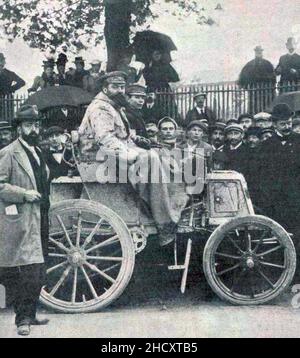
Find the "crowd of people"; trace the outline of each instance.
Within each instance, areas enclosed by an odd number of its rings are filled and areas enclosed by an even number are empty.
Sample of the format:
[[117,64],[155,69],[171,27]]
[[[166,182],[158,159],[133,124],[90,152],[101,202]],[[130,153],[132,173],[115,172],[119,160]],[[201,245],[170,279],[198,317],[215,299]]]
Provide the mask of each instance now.
[[[92,62],[90,71],[86,71],[84,61],[80,56],[75,59],[75,69],[66,70],[67,57],[62,52],[56,62],[50,59],[44,63],[44,73],[36,78],[30,92],[49,86],[70,85],[82,88],[94,94],[94,99],[87,109],[79,127],[78,132],[81,137],[92,138],[95,144],[106,154],[117,153],[119,160],[125,159],[132,169],[138,162],[146,163],[147,158],[163,172],[166,164],[162,163],[156,149],[170,150],[176,148],[186,151],[193,158],[198,148],[203,150],[208,170],[234,170],[244,174],[251,198],[257,212],[270,217],[277,221],[292,234],[297,250],[300,231],[298,216],[300,209],[300,120],[286,103],[276,104],[271,113],[243,114],[226,122],[222,118],[218,118],[212,109],[206,105],[207,93],[197,93],[194,97],[194,108],[187,112],[185,122],[180,123],[163,112],[157,101],[155,91],[160,87],[168,88],[170,82],[179,81],[178,75],[169,63],[162,63],[162,53],[154,51],[152,61],[142,70],[147,87],[136,83],[140,75],[130,65],[132,54],[127,54],[121,61],[117,71],[105,73],[101,70],[101,62]],[[58,177],[76,174],[71,148],[66,140],[67,129],[55,124],[43,129],[40,113],[35,105],[22,105],[13,124],[0,120],[0,277],[4,277],[14,292],[14,307],[19,335],[30,334],[30,325],[48,323],[37,319],[36,312],[38,298],[45,281],[45,263],[48,246],[48,230],[49,190],[51,181]],[[189,199],[183,183],[173,184],[171,194],[167,183],[131,183],[140,197],[148,204],[157,227],[160,246],[166,246],[173,241],[181,214]],[[11,76],[12,92],[24,84],[20,78],[6,73],[7,78]],[[286,60],[282,59],[276,71],[284,76]],[[0,56],[0,66],[5,61],[4,56]],[[256,53],[261,53],[262,48],[256,48]],[[292,40],[288,40],[288,45],[293,45]],[[57,73],[53,70],[56,64]]]

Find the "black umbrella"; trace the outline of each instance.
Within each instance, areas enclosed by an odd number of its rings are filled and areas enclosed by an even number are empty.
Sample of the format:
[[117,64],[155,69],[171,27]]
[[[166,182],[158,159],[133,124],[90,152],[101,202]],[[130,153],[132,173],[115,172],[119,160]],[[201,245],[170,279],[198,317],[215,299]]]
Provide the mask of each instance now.
[[275,98],[272,104],[272,108],[274,108],[274,106],[280,103],[283,103],[288,104],[292,111],[296,112],[300,111],[300,91],[296,91],[294,92],[290,92],[284,93]]
[[52,86],[43,89],[31,95],[24,104],[36,105],[39,110],[43,110],[55,107],[64,107],[68,106],[75,107],[88,104],[93,100],[94,96],[88,92],[80,88],[69,86]]
[[133,41],[132,47],[136,56],[136,60],[144,63],[148,63],[151,59],[151,54],[152,56],[153,51],[158,50],[164,54],[165,60],[171,63],[171,59],[170,52],[178,49],[172,39],[168,36],[162,33],[146,30],[148,31],[137,32],[135,37]]

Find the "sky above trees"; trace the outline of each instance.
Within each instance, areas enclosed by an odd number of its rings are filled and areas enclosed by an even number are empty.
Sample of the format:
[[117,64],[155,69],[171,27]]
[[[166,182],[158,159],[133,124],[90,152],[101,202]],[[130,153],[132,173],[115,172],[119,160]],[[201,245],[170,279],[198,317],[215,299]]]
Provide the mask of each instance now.
[[[236,80],[243,65],[253,57],[253,48],[257,45],[263,46],[265,50],[265,58],[269,59],[276,66],[279,56],[285,53],[285,42],[287,37],[294,35],[300,39],[300,2],[292,0],[268,0],[264,1],[258,0],[210,0],[211,8],[218,2],[222,5],[223,10],[212,12],[217,25],[213,26],[198,26],[191,17],[181,19],[166,13],[159,6],[156,10],[160,17],[149,23],[151,30],[164,32],[172,37],[178,48],[178,52],[173,52],[174,65],[179,72],[184,82],[198,81],[207,82]],[[15,71],[31,84],[33,77],[41,73],[41,64],[44,58],[43,54],[38,50],[32,50],[19,39],[12,44],[0,39],[0,48],[6,55],[9,68]],[[105,58],[105,50],[101,46],[79,54],[89,60],[99,57]]]

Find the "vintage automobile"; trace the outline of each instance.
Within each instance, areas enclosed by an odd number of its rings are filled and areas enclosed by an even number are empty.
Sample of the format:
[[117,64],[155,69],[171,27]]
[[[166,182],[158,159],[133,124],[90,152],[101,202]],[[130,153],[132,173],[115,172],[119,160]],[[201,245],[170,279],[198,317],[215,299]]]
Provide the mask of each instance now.
[[[103,184],[94,174],[102,163],[98,161],[92,144],[89,151],[84,150],[87,139],[76,137],[73,132],[73,150],[79,176],[60,177],[51,183],[50,237],[49,258],[47,262],[47,272],[48,282],[41,292],[41,302],[47,306],[58,311],[72,313],[90,312],[104,308],[116,300],[123,292],[131,279],[135,266],[135,257],[143,250],[147,250],[147,243],[157,232],[153,219],[129,183],[108,182]],[[235,305],[247,305],[262,304],[272,300],[281,294],[291,283],[295,272],[296,258],[294,246],[290,236],[283,227],[271,219],[264,216],[256,215],[249,197],[245,180],[241,174],[233,171],[207,171],[205,166],[204,171],[204,188],[201,195],[191,195],[178,226],[178,236],[174,243],[174,265],[167,266],[169,270],[182,270],[181,291],[185,292],[193,240],[201,240],[206,242],[203,254],[203,269],[206,278],[213,291],[222,299]],[[179,263],[177,248],[179,240],[183,240],[186,246],[183,263]]]

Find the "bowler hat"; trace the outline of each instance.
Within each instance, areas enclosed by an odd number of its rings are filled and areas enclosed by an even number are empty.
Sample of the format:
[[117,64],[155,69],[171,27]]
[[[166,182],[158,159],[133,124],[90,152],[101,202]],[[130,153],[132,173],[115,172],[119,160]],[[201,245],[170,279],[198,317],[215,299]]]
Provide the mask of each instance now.
[[61,127],[57,126],[52,126],[47,129],[45,133],[45,137],[48,137],[54,134],[63,134],[64,132],[64,131]]
[[138,84],[131,84],[133,85],[129,85],[126,89],[126,94],[131,95],[142,95],[146,97],[146,87],[142,86]]
[[177,130],[178,126],[177,122],[172,118],[168,116],[166,116],[161,119],[159,121],[157,125],[158,129],[160,130],[162,123],[167,122],[172,122],[174,125],[176,130]]
[[186,128],[186,131],[190,130],[192,127],[197,126],[203,130],[205,132],[207,132],[208,128],[208,126],[204,121],[198,120],[194,120],[189,123],[188,124]]
[[262,48],[263,47],[259,45],[255,47],[254,50],[256,52],[262,52],[265,50]]
[[5,129],[5,130],[9,129],[10,130],[12,129],[11,125],[6,121],[0,121],[0,131]]
[[286,120],[290,119],[294,114],[294,113],[288,105],[284,103],[280,103],[275,106],[274,107],[271,115],[273,121]]
[[236,124],[232,123],[232,124],[227,125],[225,129],[225,133],[227,133],[233,130],[240,131],[242,133],[244,133],[244,131],[243,127],[239,124],[238,123]]
[[35,105],[24,105],[22,106],[21,106],[16,115],[15,122],[16,126],[17,125],[25,121],[37,121],[41,120],[41,118],[39,114],[38,107]]

